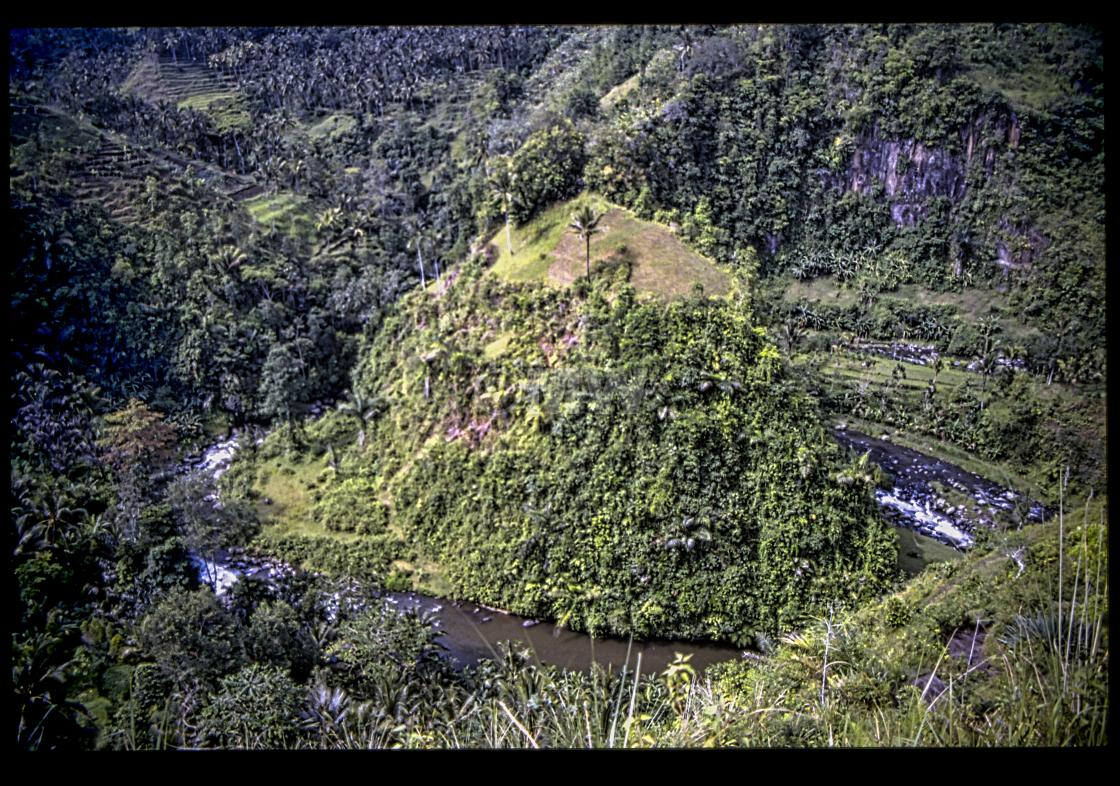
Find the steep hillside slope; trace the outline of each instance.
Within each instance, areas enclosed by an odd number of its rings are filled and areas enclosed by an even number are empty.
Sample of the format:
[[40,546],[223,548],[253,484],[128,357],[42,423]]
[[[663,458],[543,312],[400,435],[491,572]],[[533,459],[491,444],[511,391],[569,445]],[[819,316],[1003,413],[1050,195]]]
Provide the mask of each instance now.
[[896,543],[870,498],[871,471],[849,464],[822,426],[815,404],[788,375],[765,333],[752,327],[741,292],[729,298],[639,302],[628,284],[609,290],[606,278],[567,289],[501,282],[474,260],[427,289],[406,297],[364,348],[355,379],[354,401],[363,400],[360,438],[354,431],[360,420],[331,414],[336,426],[319,425],[312,439],[329,443],[335,470],[319,475],[312,512],[323,531],[359,531],[388,550],[381,564],[401,570],[425,564],[454,596],[555,620],[580,630],[753,641],[757,632],[787,629],[830,598],[869,597],[895,574]]
[[642,214],[677,223],[710,257],[730,260],[745,244],[757,248],[766,271],[807,278],[823,274],[864,279],[871,294],[911,282],[934,291],[979,289],[994,299],[1010,299],[1009,313],[1044,334],[1024,346],[1027,365],[1085,382],[1101,374],[1104,358],[1096,349],[1104,338],[1104,101],[1102,37],[1094,28],[1056,25],[875,25],[867,26],[773,26],[686,29],[638,70],[638,83],[597,118],[586,170],[586,186]]
[[[723,665],[712,705],[722,705],[728,721],[723,740],[744,745],[912,746],[1107,745],[1109,636],[1107,501],[1098,498],[1068,510],[1062,519],[1008,533],[959,562],[935,565],[900,591],[857,610],[839,608],[781,642],[769,659]],[[680,730],[712,734],[712,726],[699,711]]]

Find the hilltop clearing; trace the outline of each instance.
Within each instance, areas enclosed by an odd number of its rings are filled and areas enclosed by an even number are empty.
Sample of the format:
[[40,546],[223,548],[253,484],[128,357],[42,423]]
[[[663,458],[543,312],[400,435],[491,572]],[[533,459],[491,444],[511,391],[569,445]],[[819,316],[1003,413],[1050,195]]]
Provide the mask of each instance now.
[[713,262],[686,246],[669,227],[640,219],[631,212],[598,197],[586,196],[555,204],[524,224],[513,228],[511,235],[514,253],[510,255],[503,228],[489,239],[497,254],[492,273],[508,281],[544,281],[554,285],[569,285],[585,274],[585,249],[583,241],[569,226],[578,206],[589,205],[600,217],[598,233],[591,237],[591,266],[593,275],[608,275],[629,282],[639,294],[650,294],[664,299],[688,296],[698,283],[708,295],[721,296],[730,292],[729,275]]

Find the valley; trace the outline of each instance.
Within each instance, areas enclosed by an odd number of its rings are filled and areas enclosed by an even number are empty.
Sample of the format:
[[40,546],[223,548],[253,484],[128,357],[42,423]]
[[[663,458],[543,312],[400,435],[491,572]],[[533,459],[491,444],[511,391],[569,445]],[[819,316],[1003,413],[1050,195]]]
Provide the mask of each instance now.
[[1108,741],[1108,472],[1103,29],[1079,24],[730,25],[18,28],[9,37],[11,467],[12,661],[17,747],[26,750],[695,747],[1105,746]]

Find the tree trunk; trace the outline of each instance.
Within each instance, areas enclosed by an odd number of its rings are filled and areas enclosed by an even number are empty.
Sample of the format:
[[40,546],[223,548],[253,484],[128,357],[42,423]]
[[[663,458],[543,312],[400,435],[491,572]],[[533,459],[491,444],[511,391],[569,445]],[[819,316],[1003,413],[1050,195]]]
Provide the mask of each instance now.
[[587,278],[590,279],[590,235],[587,235],[585,239],[586,243],[585,257],[586,263]]
[[420,272],[421,277],[422,287],[426,287],[426,280],[424,268],[421,253],[419,242],[417,244],[417,252],[418,264]]
[[511,237],[511,227],[510,214],[507,208],[506,217],[506,225],[507,247],[508,253],[513,256]]

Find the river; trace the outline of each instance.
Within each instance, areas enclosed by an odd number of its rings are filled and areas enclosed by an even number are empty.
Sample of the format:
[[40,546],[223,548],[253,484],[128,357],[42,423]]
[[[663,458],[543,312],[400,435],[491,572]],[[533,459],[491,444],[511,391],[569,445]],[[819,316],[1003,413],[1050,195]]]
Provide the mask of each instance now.
[[[431,597],[419,593],[379,592],[362,589],[355,584],[354,590],[403,610],[411,609],[431,613],[439,633],[437,640],[456,664],[467,667],[493,655],[499,642],[511,641],[529,649],[541,663],[586,671],[594,662],[610,668],[635,663],[640,652],[643,671],[663,671],[678,653],[692,653],[691,663],[698,671],[713,663],[752,656],[749,651],[716,644],[662,640],[636,641],[609,638],[597,639],[545,622],[540,622],[473,603]],[[906,526],[963,550],[973,545],[975,527],[990,525],[998,513],[1025,506],[1015,493],[956,466],[893,443],[845,428],[835,431],[836,441],[857,453],[870,452],[870,458],[894,479],[890,490],[879,488],[874,493],[885,514],[895,525]],[[219,596],[243,576],[254,576],[269,581],[294,570],[283,562],[243,552],[219,555],[213,562],[194,556],[202,580],[212,584]],[[217,479],[229,468],[238,445],[238,436],[211,446],[186,467]],[[973,504],[951,505],[930,485],[935,482],[969,496]],[[1048,513],[1041,505],[1030,503],[1028,517],[1041,521]]]
[[[589,670],[594,662],[608,668],[620,668],[626,663],[634,670],[640,653],[642,673],[663,672],[678,654],[691,654],[690,664],[699,671],[714,663],[751,656],[748,651],[720,644],[663,640],[633,641],[615,638],[595,638],[546,622],[541,622],[477,604],[433,597],[413,592],[387,592],[364,589],[355,581],[351,591],[388,604],[402,611],[430,612],[439,634],[436,640],[458,667],[466,667],[495,656],[498,643],[508,641],[529,650],[539,662],[569,669]],[[239,550],[218,554],[212,561],[193,555],[201,581],[212,585],[220,597],[242,576],[251,576],[270,582],[294,571],[292,567],[276,560]],[[217,479],[228,469],[236,452],[238,436],[213,445],[196,458],[187,462],[186,469],[203,473]]]
[[[977,528],[992,526],[1002,519],[1002,523],[1015,523],[1013,514],[1018,510],[1024,520],[1042,521],[1050,514],[1041,503],[1025,499],[1018,493],[945,461],[896,444],[888,440],[872,437],[847,428],[838,428],[833,432],[837,441],[857,454],[870,453],[869,458],[891,478],[891,489],[876,488],[875,495],[886,516],[896,525],[909,527],[925,535],[961,549],[974,545]],[[956,492],[956,501],[946,500],[944,493],[935,488],[934,483]]]

